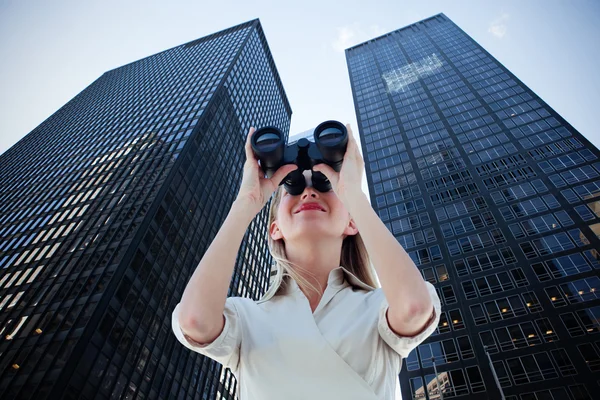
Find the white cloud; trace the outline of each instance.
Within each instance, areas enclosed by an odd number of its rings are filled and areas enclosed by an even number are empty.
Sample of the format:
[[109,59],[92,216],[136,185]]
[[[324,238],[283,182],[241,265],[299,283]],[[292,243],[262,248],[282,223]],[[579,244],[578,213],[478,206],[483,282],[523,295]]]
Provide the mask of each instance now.
[[500,39],[504,37],[507,31],[507,27],[506,23],[509,18],[509,14],[503,13],[501,16],[490,23],[488,30],[491,34]]
[[331,43],[331,47],[338,52],[344,52],[345,49],[387,33],[387,31],[378,25],[372,25],[367,29],[362,28],[359,23],[355,23],[348,26],[337,27],[337,36]]

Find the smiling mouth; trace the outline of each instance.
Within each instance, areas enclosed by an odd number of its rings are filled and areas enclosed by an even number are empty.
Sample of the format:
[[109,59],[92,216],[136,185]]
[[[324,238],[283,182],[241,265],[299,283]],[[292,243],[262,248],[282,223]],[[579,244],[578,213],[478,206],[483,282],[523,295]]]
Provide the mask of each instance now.
[[325,210],[319,207],[313,207],[315,206],[311,207],[303,208],[295,212],[295,214],[297,214],[304,211],[318,211],[325,212]]

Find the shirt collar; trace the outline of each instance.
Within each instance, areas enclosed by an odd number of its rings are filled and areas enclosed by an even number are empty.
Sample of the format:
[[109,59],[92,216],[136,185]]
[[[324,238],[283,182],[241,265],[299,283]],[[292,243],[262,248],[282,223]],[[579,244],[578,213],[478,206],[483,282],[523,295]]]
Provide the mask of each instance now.
[[[339,288],[350,286],[364,290],[369,291],[375,290],[375,288],[363,282],[351,272],[342,266],[340,266],[330,271],[328,279],[328,287]],[[278,266],[277,269],[271,280],[271,284],[268,290],[257,302],[263,302],[269,300],[275,295],[283,294],[282,295],[290,294],[300,289],[296,281],[290,275],[282,276]],[[283,282],[287,283],[282,286]]]

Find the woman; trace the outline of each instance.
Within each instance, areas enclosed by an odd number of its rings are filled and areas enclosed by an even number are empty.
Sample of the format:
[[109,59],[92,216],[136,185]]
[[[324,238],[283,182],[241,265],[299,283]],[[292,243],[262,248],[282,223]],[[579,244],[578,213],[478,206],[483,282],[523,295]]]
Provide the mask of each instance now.
[[[402,360],[436,329],[440,316],[440,301],[433,286],[425,281],[408,255],[372,209],[360,187],[364,164],[351,130],[347,123],[349,140],[340,173],[324,164],[315,165],[312,170],[321,172],[329,179],[333,190],[322,193],[313,188],[306,170],[307,186],[301,195],[290,195],[279,184],[287,174],[297,168],[294,164],[282,166],[270,179],[264,177],[249,143],[255,128],[250,129],[245,146],[246,158],[241,186],[237,198],[221,228],[188,283],[180,302],[173,311],[172,328],[179,341],[188,348],[213,359],[231,369],[238,381],[238,395],[241,400],[324,399],[393,399]],[[258,301],[239,297],[226,297],[240,243],[249,224],[274,192],[269,217],[269,248],[276,262],[277,272],[267,293]],[[371,260],[383,287],[377,287],[370,264]]]

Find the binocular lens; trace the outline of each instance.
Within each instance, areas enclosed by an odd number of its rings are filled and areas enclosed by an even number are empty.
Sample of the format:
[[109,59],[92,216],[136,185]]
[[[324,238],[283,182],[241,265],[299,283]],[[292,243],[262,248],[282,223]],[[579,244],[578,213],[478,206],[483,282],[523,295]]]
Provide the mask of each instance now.
[[279,134],[271,133],[267,132],[256,139],[256,145],[259,151],[269,151],[276,147],[280,140]]
[[339,140],[343,138],[344,134],[339,128],[331,127],[323,130],[319,133],[319,139],[321,143],[328,145],[333,145],[340,141]]

